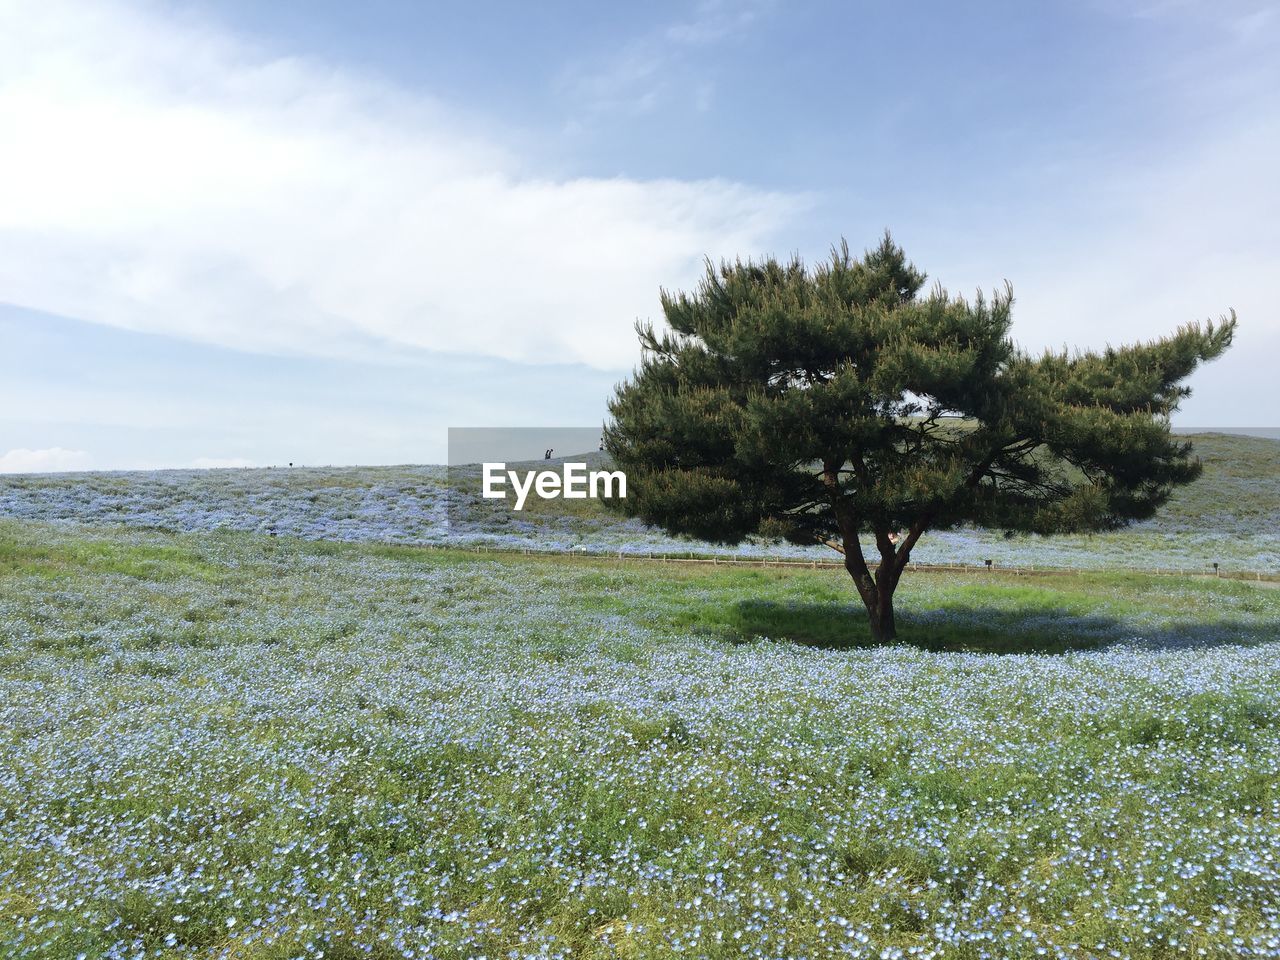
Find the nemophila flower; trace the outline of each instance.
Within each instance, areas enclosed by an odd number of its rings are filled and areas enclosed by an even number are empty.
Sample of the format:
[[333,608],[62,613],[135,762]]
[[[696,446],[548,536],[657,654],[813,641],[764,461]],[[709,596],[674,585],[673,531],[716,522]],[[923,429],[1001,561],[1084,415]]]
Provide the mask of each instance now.
[[[121,525],[186,531],[225,530],[253,531],[320,540],[476,545],[504,548],[611,553],[687,552],[755,557],[833,559],[829,549],[753,540],[729,549],[676,538],[608,513],[513,513],[505,507],[451,487],[445,467],[430,466],[134,472],[0,477],[0,515],[38,520]],[[1214,475],[1184,491],[1158,517],[1112,535],[1003,538],[999,532],[968,529],[932,532],[912,551],[915,563],[980,564],[990,558],[999,566],[1181,568],[1204,571],[1215,561],[1230,569],[1273,570],[1280,566],[1280,480],[1273,471],[1260,477],[1241,466],[1242,474]],[[1224,503],[1243,504],[1264,503],[1264,507],[1224,509]]]
[[[946,630],[1016,623],[1097,646],[1056,655],[934,652],[912,647],[841,651],[734,635],[701,618],[760,599],[761,579],[728,596],[710,579],[661,580],[652,571],[316,547],[253,536],[176,537],[151,531],[15,524],[4,529],[40,548],[0,584],[0,953],[21,957],[395,956],[408,958],[630,956],[903,957],[1280,956],[1280,646],[1271,594],[1167,581],[1078,613],[1025,615],[1017,598],[964,602],[973,581],[938,578],[913,585],[902,616]],[[262,482],[230,478],[222,494],[248,503]],[[300,493],[283,485],[269,497],[351,497],[327,484]],[[101,502],[127,495],[126,477]],[[814,598],[780,592],[800,609]]]

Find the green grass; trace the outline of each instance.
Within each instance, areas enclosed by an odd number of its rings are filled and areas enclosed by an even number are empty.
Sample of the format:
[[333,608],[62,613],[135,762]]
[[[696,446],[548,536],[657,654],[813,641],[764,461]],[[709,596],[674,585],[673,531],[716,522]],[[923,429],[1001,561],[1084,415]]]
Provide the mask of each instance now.
[[89,540],[62,542],[55,544],[34,543],[16,534],[19,528],[0,522],[0,575],[30,575],[52,579],[82,576],[119,574],[146,580],[169,581],[184,579],[217,579],[221,569],[203,560],[196,549],[168,543],[119,543],[108,540]]
[[587,957],[879,956],[897,950],[947,957],[1121,956],[1276,955],[1280,909],[1280,592],[1245,583],[1094,573],[1021,578],[979,574],[910,574],[900,589],[901,645],[871,648],[852,586],[840,571],[661,564],[312,542],[243,534],[175,535],[0,522],[0,954],[30,957],[302,957]]
[[[0,513],[34,520],[191,531],[243,530],[320,539],[430,543],[481,541],[511,548],[610,551],[621,550],[708,554],[726,549],[669,536],[624,519],[599,500],[531,499],[520,514],[509,509],[509,502],[477,499],[479,480],[475,470],[400,466],[152,472],[0,476]],[[913,562],[980,565],[985,558],[1005,567],[1109,568],[1211,571],[1213,562],[1229,573],[1280,572],[1280,442],[1262,438],[1204,434],[1188,437],[1206,465],[1202,479],[1178,490],[1155,518],[1120,531],[1090,536],[1003,538],[1002,532],[967,529],[928,532],[913,551]],[[827,550],[753,541],[737,549],[753,555],[768,553],[834,558]],[[470,495],[447,505],[447,487],[462,484]],[[590,452],[587,462],[597,464],[601,456]]]

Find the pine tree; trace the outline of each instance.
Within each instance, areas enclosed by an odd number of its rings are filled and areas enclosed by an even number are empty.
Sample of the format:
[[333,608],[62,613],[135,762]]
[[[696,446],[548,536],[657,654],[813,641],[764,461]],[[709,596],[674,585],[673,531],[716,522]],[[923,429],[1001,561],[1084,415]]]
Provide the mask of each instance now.
[[[938,286],[921,296],[925,278],[888,235],[859,260],[843,244],[812,271],[799,260],[707,264],[706,276],[692,293],[662,291],[661,303],[669,330],[637,325],[644,356],[639,371],[611,399],[606,448],[629,477],[625,511],[670,532],[730,544],[756,533],[829,546],[840,553],[868,612],[873,640],[895,639],[893,594],[915,545],[926,532],[968,523],[1012,532],[1058,533],[1108,530],[1152,516],[1177,486],[1194,480],[1202,469],[1189,444],[1171,436],[1169,416],[1190,392],[1183,382],[1198,364],[1219,356],[1231,343],[1236,317],[1184,326],[1167,339],[1095,352],[1049,352],[1033,358],[1010,341],[1012,290],[1007,284],[990,298],[953,298]],[[859,535],[873,542],[869,561]]]

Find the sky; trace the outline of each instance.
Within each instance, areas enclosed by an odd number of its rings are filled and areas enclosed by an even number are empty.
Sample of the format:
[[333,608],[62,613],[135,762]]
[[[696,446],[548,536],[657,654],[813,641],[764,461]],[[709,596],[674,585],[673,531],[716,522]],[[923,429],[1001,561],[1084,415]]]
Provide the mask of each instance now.
[[412,0],[138,0],[0,0],[0,471],[304,464],[444,462],[448,427],[598,426],[613,388],[640,360],[634,322],[660,319],[658,290],[691,287],[709,259],[799,255],[812,262],[844,238],[861,250],[889,229],[918,266],[956,295],[1013,284],[1015,340],[1029,350],[1141,341],[1235,309],[1241,324],[1232,350],[1194,375],[1178,427],[1280,426],[1273,370],[1280,351],[1280,317],[1271,288],[1280,251],[1280,13],[1269,2],[1178,0],[1018,3],[881,2],[429,3]]

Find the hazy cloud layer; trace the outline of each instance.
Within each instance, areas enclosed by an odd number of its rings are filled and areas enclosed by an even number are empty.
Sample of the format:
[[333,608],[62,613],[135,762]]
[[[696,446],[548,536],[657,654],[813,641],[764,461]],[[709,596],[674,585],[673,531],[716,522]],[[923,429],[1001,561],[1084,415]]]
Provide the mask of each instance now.
[[774,5],[773,0],[703,0],[695,5],[689,17],[632,39],[621,47],[566,64],[558,84],[570,100],[588,113],[613,115],[641,115],[677,101],[690,101],[700,113],[709,110],[716,96],[716,85],[706,65],[706,48],[734,39],[757,26]]
[[98,2],[0,0],[0,300],[93,321],[262,351],[348,355],[402,345],[536,362],[581,362],[604,368],[629,367],[636,358],[633,320],[656,313],[659,285],[678,286],[696,278],[702,258],[763,249],[801,205],[796,198],[719,180],[541,179],[492,142],[471,135],[440,105],[303,60],[273,58],[207,24],[157,9]]
[[8,451],[0,456],[0,473],[37,473],[70,471],[86,469],[92,465],[92,456],[86,451],[54,447],[45,449],[16,448]]

